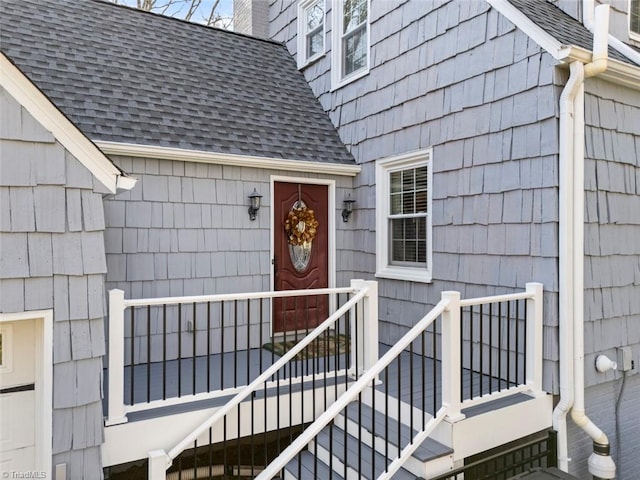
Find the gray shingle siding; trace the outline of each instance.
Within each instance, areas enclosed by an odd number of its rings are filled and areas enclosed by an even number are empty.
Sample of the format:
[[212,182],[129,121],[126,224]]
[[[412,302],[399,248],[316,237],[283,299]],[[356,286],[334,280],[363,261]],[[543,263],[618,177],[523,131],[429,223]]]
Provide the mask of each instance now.
[[[280,171],[117,156],[112,161],[139,179],[135,189],[104,200],[106,229],[105,242],[107,269],[107,288],[121,288],[127,298],[197,295],[261,291],[270,290],[271,261],[270,254],[271,235],[270,226],[270,179],[272,175],[284,176]],[[338,238],[349,233],[352,224],[341,222],[342,199],[351,191],[353,179],[349,177],[336,177],[292,171],[284,175],[306,178],[334,178],[336,185],[336,225]],[[354,273],[350,262],[346,264],[339,261],[352,251],[352,239],[346,242],[338,242],[336,285],[347,286]],[[248,214],[248,196],[255,188],[263,195],[261,208],[255,221],[250,221]],[[176,338],[169,340],[169,358],[177,355]],[[190,319],[191,312],[185,312],[183,318],[184,326]],[[136,350],[143,357],[147,347]],[[229,325],[227,338],[234,338]],[[352,217],[352,221],[358,218],[359,212]],[[140,356],[136,361],[146,360]],[[172,329],[177,332],[177,324]]]
[[98,478],[101,474],[100,446],[103,442],[101,389],[102,357],[105,353],[104,334],[104,275],[106,271],[103,235],[104,227],[101,196],[94,193],[91,174],[74,158],[23,108],[4,89],[0,89],[0,118],[4,119],[0,133],[0,197],[2,204],[0,228],[0,313],[13,313],[32,310],[54,309],[53,337],[53,465],[68,462],[69,478]]
[[[394,341],[435,304],[443,290],[461,290],[465,297],[521,290],[527,281],[543,281],[548,304],[555,305],[557,296],[557,113],[558,90],[552,58],[484,2],[447,2],[371,2],[371,67],[368,75],[337,90],[329,92],[331,52],[304,70],[304,74],[338,129],[339,134],[364,171],[356,178],[358,215],[353,225],[360,249],[352,253],[355,276],[371,276],[375,269],[375,160],[433,146],[433,282],[426,285],[380,279],[381,337]],[[279,2],[272,4],[272,33],[296,55],[296,2]],[[545,388],[557,389],[555,328],[547,328]],[[554,325],[554,311],[548,312],[546,322]]]

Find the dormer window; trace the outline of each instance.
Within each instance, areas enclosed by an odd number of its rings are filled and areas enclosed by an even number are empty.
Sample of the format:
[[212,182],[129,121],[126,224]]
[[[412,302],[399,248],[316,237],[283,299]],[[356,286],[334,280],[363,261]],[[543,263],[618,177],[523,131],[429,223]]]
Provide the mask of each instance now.
[[629,27],[630,37],[636,40],[640,41],[640,0],[629,0]]
[[338,0],[333,3],[332,24],[332,88],[336,89],[368,73],[369,69],[369,0]]
[[324,54],[325,24],[324,19],[325,17],[324,0],[307,0],[300,3],[298,9],[298,67],[301,68],[313,62]]

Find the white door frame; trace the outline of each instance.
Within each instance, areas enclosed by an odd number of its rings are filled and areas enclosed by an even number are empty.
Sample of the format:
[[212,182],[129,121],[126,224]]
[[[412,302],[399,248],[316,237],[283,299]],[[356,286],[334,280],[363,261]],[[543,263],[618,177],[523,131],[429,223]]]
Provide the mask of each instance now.
[[35,410],[35,434],[36,438],[35,453],[36,460],[35,471],[44,473],[45,478],[51,478],[52,456],[52,406],[53,398],[52,394],[53,376],[53,310],[40,310],[15,313],[0,314],[0,323],[30,320],[35,321],[36,336],[34,340],[36,353],[35,366],[35,395],[36,401]]
[[[270,290],[274,292],[275,286],[275,282],[273,265],[273,261],[275,253],[275,221],[274,216],[275,184],[276,182],[324,185],[328,186],[328,204],[327,202],[328,214],[328,288],[335,288],[336,282],[336,206],[335,198],[336,188],[336,181],[331,179],[312,178],[293,176],[271,175],[270,180],[270,258],[271,265],[270,274]],[[329,308],[331,314],[335,309],[335,301],[330,296]],[[270,333],[273,334],[273,325],[271,320]]]

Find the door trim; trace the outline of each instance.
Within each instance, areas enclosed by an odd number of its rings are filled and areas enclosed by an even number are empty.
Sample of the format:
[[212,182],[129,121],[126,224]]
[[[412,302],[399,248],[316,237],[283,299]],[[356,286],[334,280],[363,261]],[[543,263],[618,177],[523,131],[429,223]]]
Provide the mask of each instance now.
[[[273,264],[275,249],[274,233],[275,231],[274,218],[275,182],[325,185],[328,187],[328,200],[327,204],[328,212],[328,288],[335,288],[336,284],[336,209],[335,196],[336,184],[335,180],[330,179],[312,178],[292,176],[270,175],[270,182],[270,258],[271,267],[270,270],[270,290],[274,292],[275,282]],[[335,305],[330,296],[329,309],[330,315],[335,309]],[[270,319],[270,335],[273,335],[273,325]]]
[[52,454],[52,406],[53,398],[52,394],[53,378],[53,310],[40,310],[17,313],[0,314],[0,325],[4,322],[13,322],[29,320],[35,321],[35,329],[36,333],[35,344],[36,349],[35,370],[36,399],[35,420],[36,427],[35,438],[36,442],[35,449],[36,462],[35,471],[44,473],[46,478],[51,478]]

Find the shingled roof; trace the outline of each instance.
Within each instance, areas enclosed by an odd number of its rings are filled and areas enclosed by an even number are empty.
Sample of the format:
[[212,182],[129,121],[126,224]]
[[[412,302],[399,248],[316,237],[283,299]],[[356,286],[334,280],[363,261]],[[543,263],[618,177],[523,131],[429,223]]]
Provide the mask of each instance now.
[[1,0],[0,5],[0,44],[3,52],[90,139],[254,156],[346,164],[355,163],[284,45],[94,0]]
[[[593,47],[593,35],[583,24],[563,11],[553,4],[545,0],[507,0],[514,6],[530,19],[535,24],[564,45],[574,45],[585,49],[591,51]],[[609,49],[609,57],[631,65],[636,65],[625,56],[610,46]],[[634,48],[630,44],[629,48]]]

